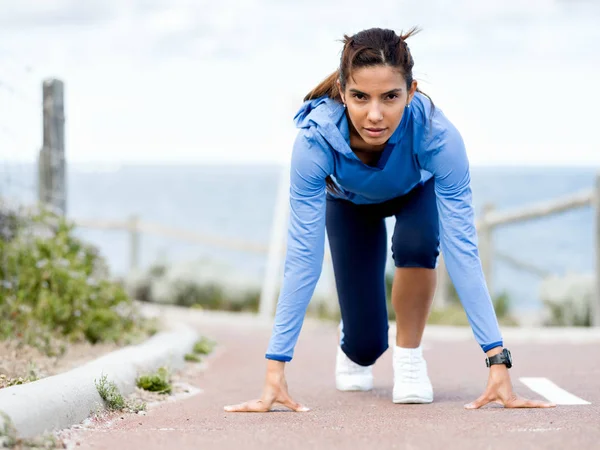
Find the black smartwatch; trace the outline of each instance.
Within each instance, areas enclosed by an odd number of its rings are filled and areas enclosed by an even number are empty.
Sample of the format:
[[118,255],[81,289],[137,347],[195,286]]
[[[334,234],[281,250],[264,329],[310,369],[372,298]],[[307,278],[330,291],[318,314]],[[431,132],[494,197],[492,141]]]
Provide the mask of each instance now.
[[512,359],[510,351],[508,349],[504,348],[502,352],[493,356],[486,358],[486,366],[491,368],[491,365],[500,364],[504,364],[508,368],[512,368]]

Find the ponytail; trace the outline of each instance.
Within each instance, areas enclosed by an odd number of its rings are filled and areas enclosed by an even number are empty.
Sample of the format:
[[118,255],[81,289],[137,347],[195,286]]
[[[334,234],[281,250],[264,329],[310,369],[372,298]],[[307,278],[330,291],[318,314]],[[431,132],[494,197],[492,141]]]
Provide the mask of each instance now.
[[339,71],[337,70],[326,78],[316,87],[304,97],[304,101],[315,99],[326,95],[333,99],[341,100],[341,98],[337,83],[339,79]]

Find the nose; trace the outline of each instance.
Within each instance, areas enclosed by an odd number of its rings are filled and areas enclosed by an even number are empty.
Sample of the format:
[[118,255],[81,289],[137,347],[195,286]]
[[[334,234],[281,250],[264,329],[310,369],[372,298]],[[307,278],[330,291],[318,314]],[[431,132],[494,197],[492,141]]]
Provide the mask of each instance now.
[[373,123],[377,123],[383,120],[383,114],[380,105],[374,102],[371,106],[368,112],[368,120]]

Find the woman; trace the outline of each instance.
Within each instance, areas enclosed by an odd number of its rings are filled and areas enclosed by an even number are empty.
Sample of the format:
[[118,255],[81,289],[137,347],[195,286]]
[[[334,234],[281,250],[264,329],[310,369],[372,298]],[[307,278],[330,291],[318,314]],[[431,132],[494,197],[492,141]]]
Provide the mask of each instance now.
[[309,410],[290,397],[284,375],[284,365],[291,360],[307,307],[321,273],[326,229],[329,239],[342,319],[336,365],[336,385],[339,390],[369,390],[373,387],[372,365],[388,349],[388,326],[385,289],[386,237],[385,217],[395,216],[396,221],[391,246],[395,267],[392,301],[396,316],[397,332],[393,355],[394,384],[393,399],[394,403],[432,403],[433,393],[421,347],[421,340],[436,286],[436,263],[441,245],[448,271],[458,293],[477,341],[487,356],[486,363],[490,368],[487,388],[481,397],[464,407],[475,409],[494,401],[508,407],[550,407],[554,404],[523,399],[514,394],[508,370],[512,364],[509,351],[505,349],[479,259],[471,196],[469,166],[464,144],[458,131],[426,95],[419,91],[412,75],[414,61],[405,40],[417,32],[416,28],[399,37],[394,31],[375,28],[345,38],[340,68],[309,93],[295,119],[299,131],[292,153],[290,200],[291,209],[284,279],[268,350],[266,382],[261,399],[225,407],[225,411],[269,411],[274,403],[280,403],[295,411]]

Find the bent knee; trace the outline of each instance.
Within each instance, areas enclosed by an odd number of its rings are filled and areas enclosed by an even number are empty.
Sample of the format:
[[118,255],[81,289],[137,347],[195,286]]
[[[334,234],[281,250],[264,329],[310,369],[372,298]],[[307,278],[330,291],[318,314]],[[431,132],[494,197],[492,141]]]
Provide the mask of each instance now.
[[399,268],[408,267],[419,267],[433,269],[436,267],[436,262],[439,255],[439,236],[435,233],[424,233],[418,230],[407,232],[395,233],[392,240],[392,254],[395,266]]
[[345,342],[342,344],[342,348],[348,357],[357,364],[364,366],[369,366],[375,363],[378,358],[389,348],[387,332],[385,336],[375,340],[363,341],[355,343],[349,342]]

